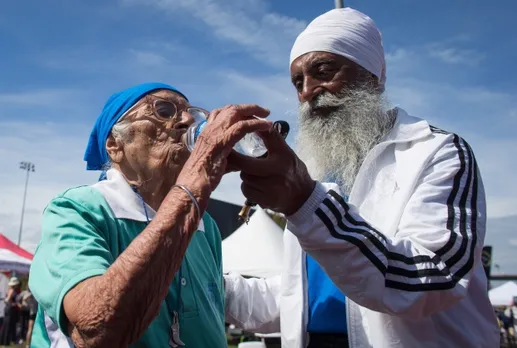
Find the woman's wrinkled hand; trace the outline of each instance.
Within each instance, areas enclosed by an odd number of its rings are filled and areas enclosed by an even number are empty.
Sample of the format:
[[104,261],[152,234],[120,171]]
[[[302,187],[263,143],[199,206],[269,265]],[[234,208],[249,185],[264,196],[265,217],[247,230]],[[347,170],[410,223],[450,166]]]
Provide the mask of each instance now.
[[200,201],[200,205],[205,199],[207,204],[211,192],[217,187],[225,173],[232,170],[228,166],[228,157],[236,143],[249,133],[258,132],[268,132],[272,126],[272,122],[263,119],[269,115],[269,110],[257,105],[245,104],[241,105],[229,105],[211,112],[207,124],[197,139],[195,147],[177,179],[177,183],[185,185],[191,189]]

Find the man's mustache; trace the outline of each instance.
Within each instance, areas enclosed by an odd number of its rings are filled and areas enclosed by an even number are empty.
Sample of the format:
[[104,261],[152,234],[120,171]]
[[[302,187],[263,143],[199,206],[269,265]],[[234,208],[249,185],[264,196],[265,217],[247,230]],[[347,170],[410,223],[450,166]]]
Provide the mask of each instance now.
[[338,109],[346,104],[342,99],[335,95],[333,95],[329,92],[325,92],[315,97],[312,101],[308,101],[301,103],[299,107],[300,117],[303,119],[307,118],[311,116],[315,116],[319,115],[322,111],[330,109]]

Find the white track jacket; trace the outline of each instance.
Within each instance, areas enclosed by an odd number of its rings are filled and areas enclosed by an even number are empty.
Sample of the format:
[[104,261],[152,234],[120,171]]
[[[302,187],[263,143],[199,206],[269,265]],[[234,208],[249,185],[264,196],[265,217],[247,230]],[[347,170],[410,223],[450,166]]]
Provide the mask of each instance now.
[[346,204],[337,185],[318,183],[309,199],[289,220],[284,237],[284,263],[281,277],[269,279],[245,279],[235,274],[225,275],[227,321],[246,330],[263,333],[281,332],[283,348],[304,348],[308,345],[307,324],[307,286],[304,255],[309,252],[347,297],[347,315],[349,342],[351,348],[492,348],[499,347],[499,331],[495,315],[487,296],[487,281],[481,262],[481,251],[484,243],[486,219],[485,193],[474,155],[468,144],[461,138],[430,126],[426,121],[412,117],[399,108],[397,120],[392,132],[366,156]]

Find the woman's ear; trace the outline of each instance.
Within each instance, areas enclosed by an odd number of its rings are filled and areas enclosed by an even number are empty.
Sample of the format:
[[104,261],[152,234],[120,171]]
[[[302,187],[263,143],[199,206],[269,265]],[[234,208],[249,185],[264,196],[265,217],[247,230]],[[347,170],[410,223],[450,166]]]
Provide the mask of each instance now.
[[112,162],[117,164],[121,162],[123,158],[123,143],[119,140],[114,138],[112,134],[111,133],[106,141],[106,150],[111,161]]

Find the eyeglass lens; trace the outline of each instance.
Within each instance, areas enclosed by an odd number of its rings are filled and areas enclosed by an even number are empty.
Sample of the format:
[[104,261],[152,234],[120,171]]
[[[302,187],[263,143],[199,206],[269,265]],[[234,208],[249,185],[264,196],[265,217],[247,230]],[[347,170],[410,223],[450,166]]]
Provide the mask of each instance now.
[[177,113],[177,108],[175,104],[168,101],[162,100],[156,100],[154,103],[154,107],[156,115],[162,118],[167,119],[171,119],[175,117]]
[[[156,100],[154,103],[154,109],[157,116],[164,119],[172,119],[177,116],[178,111],[177,106],[173,103],[169,101],[163,100]],[[197,107],[189,107],[185,110],[194,118],[195,122],[201,122],[207,119],[208,115],[208,111]]]

